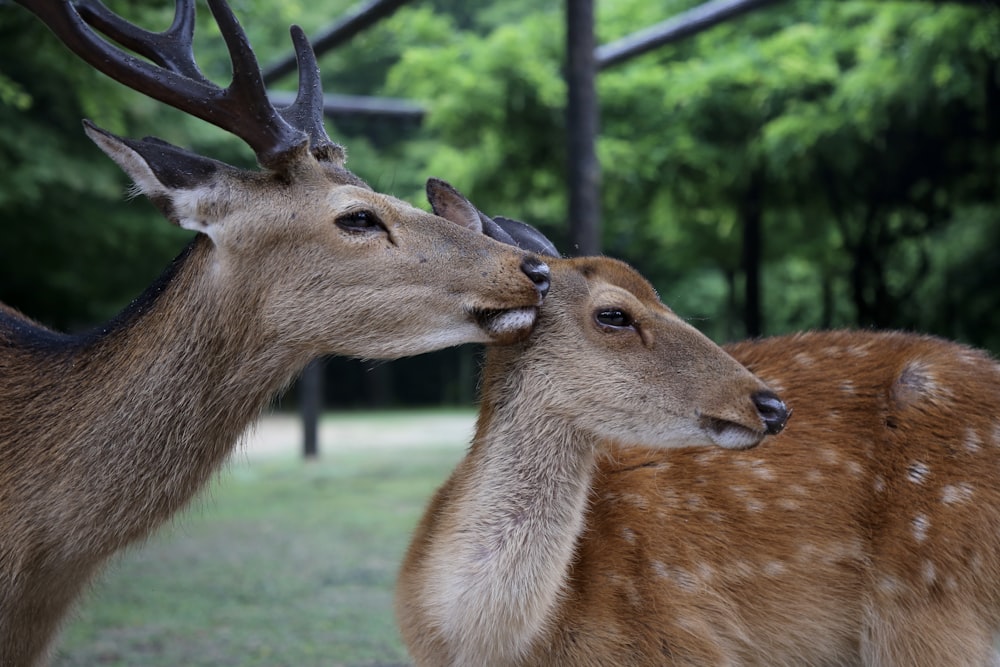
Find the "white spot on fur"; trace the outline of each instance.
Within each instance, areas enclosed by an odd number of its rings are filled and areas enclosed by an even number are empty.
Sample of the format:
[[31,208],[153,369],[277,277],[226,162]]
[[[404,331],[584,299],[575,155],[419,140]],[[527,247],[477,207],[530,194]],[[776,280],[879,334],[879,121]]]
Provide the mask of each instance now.
[[890,575],[887,575],[880,577],[877,583],[878,588],[883,592],[888,593],[893,593],[898,592],[901,588],[900,582],[897,578]]
[[796,558],[799,562],[813,562],[815,559],[818,551],[818,547],[811,543],[805,542],[799,545],[798,552]]
[[766,506],[764,502],[754,497],[750,491],[750,490],[742,486],[734,486],[730,488],[734,494],[746,503],[747,510],[751,512],[762,512]]
[[776,560],[777,561],[770,561],[764,565],[763,570],[764,574],[771,577],[776,577],[785,573],[787,569],[784,563]]
[[807,472],[806,477],[808,481],[814,484],[820,483],[823,479],[823,474],[818,470],[814,469]]
[[851,475],[855,477],[859,477],[863,475],[864,470],[862,466],[856,461],[852,460],[845,462],[844,466]]
[[710,465],[720,457],[720,450],[716,449],[708,449],[694,457],[694,460],[701,465]]
[[652,567],[657,576],[662,578],[672,583],[683,591],[691,593],[696,592],[699,588],[697,581],[691,573],[681,568],[673,566],[669,566],[657,560],[652,562]]
[[855,561],[861,558],[862,554],[861,543],[857,540],[851,540],[843,542],[835,542],[824,545],[820,553],[821,561],[827,564],[835,564],[842,563],[846,561]]
[[911,482],[917,484],[923,484],[930,472],[928,466],[922,462],[917,461],[910,464],[907,471],[907,479]]
[[849,380],[844,380],[840,385],[840,390],[845,393],[849,394],[853,394],[855,391],[855,387],[853,382]]
[[826,463],[832,465],[839,463],[840,459],[840,455],[837,450],[830,448],[826,448],[820,451],[820,458]]
[[922,563],[921,571],[922,577],[925,583],[929,585],[934,583],[936,576],[936,570],[933,562],[926,560]]
[[912,521],[913,534],[916,541],[918,542],[922,542],[926,539],[928,530],[930,526],[930,521],[926,515],[918,514]]
[[874,479],[874,483],[873,485],[876,492],[880,493],[885,490],[885,482],[884,478],[880,475],[876,475]]
[[963,502],[968,500],[972,497],[974,490],[970,484],[962,482],[952,485],[948,485],[942,488],[942,502],[946,504],[953,504]]
[[755,459],[751,465],[751,469],[754,474],[761,479],[769,481],[774,480],[774,475],[770,468],[768,468],[762,459]]
[[974,429],[970,428],[966,432],[964,443],[966,450],[971,453],[978,453],[982,446],[982,440],[979,435]]
[[634,544],[636,540],[636,536],[633,530],[629,528],[622,528],[621,535],[624,540],[630,544]]
[[799,484],[792,484],[787,489],[796,495],[804,496],[809,495],[809,491],[803,486]]
[[791,511],[795,511],[799,510],[801,506],[799,502],[793,499],[789,498],[780,498],[777,504],[780,508],[786,510]]
[[804,352],[799,352],[793,356],[793,360],[797,363],[803,366],[807,367],[811,366],[815,363],[813,357],[808,354]]

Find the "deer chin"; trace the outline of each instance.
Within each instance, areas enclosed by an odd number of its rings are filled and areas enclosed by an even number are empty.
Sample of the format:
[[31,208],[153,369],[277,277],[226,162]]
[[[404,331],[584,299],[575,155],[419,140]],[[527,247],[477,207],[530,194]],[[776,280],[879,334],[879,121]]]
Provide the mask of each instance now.
[[727,420],[705,416],[701,416],[700,425],[705,434],[715,445],[725,449],[738,450],[749,449],[758,446],[766,435],[766,431],[760,428],[755,429]]
[[482,331],[488,335],[492,343],[506,344],[520,341],[527,337],[531,332],[537,320],[538,307],[523,307],[510,309],[476,309],[472,311],[473,318]]

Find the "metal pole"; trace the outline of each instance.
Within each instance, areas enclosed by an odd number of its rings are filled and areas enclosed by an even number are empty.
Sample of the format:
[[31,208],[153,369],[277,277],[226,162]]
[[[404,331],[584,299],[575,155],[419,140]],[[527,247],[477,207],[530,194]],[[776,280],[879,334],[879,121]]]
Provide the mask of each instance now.
[[318,423],[320,414],[322,410],[322,369],[323,365],[321,360],[314,360],[307,365],[300,378],[299,385],[300,407],[303,425],[303,457],[308,460],[316,459],[319,455],[318,440]]
[[[390,16],[410,0],[370,0],[362,6],[348,14],[314,38],[310,40],[317,58],[322,54],[348,41],[356,35],[381,20]],[[264,68],[263,77],[265,84],[269,85],[296,70],[296,61],[294,53],[289,54]]]
[[596,142],[599,124],[599,110],[595,81],[596,73],[593,0],[566,0],[567,54],[566,76],[568,92],[566,113],[569,205],[568,210],[572,253],[578,255],[595,255],[600,253],[600,168],[596,152]]
[[598,48],[596,53],[597,67],[601,69],[615,65],[671,42],[690,36],[752,10],[772,4],[781,0],[712,0],[650,27]]

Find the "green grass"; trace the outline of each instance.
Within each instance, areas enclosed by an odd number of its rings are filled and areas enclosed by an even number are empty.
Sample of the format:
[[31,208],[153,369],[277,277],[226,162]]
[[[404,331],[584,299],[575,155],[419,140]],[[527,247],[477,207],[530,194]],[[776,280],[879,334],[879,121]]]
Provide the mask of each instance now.
[[327,453],[317,462],[305,462],[288,456],[258,462],[237,456],[212,487],[185,513],[142,545],[115,560],[82,603],[58,641],[53,667],[140,666],[144,667],[402,665],[408,661],[393,620],[392,599],[395,576],[410,535],[430,495],[463,453],[454,442],[435,447],[354,449]]

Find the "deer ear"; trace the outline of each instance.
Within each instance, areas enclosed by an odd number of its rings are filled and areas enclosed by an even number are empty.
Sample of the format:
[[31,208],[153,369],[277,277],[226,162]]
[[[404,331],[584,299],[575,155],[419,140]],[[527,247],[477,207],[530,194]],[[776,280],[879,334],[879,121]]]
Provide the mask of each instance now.
[[478,233],[483,232],[483,219],[487,217],[480,213],[473,204],[451,185],[441,179],[431,178],[427,181],[426,188],[427,198],[435,214]]
[[[121,138],[85,120],[84,125],[87,135],[132,178],[138,191],[151,200],[169,221],[184,228],[212,235],[211,222],[198,213],[199,190],[222,173],[236,172],[235,168],[221,162],[195,154],[153,137],[137,140]],[[181,190],[194,196],[181,196]]]
[[[522,249],[540,255],[557,258],[561,255],[553,243],[538,230],[529,224],[500,216],[492,218],[492,222],[510,239],[510,243]],[[492,236],[487,230],[486,234]],[[504,240],[494,236],[498,240]]]

